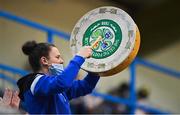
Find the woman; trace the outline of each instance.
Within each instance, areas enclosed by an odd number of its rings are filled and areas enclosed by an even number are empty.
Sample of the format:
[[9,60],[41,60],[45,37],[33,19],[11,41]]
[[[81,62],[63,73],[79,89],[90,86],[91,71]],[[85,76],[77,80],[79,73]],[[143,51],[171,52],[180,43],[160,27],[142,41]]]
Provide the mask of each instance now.
[[90,46],[86,46],[81,49],[69,63],[67,67],[63,70],[63,60],[61,57],[61,55],[55,45],[47,43],[37,43],[34,41],[30,41],[23,44],[22,50],[27,56],[28,54],[29,62],[33,70],[33,73],[29,74],[22,78],[17,82],[20,92],[19,96],[26,106],[26,111],[31,114],[35,113],[38,114],[50,114],[48,113],[55,114],[70,114],[71,112],[69,102],[71,99],[86,95],[92,92],[96,85],[99,79],[99,77],[97,74],[89,73],[87,75],[83,80],[75,80],[76,76],[77,76],[81,66],[84,63],[85,59],[90,57],[92,53],[92,50]]

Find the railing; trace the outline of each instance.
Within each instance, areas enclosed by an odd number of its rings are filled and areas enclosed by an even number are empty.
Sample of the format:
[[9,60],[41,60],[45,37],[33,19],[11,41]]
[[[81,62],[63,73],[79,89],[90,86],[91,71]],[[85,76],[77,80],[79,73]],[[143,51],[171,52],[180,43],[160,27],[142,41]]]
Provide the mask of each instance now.
[[48,27],[32,21],[26,19],[21,17],[19,17],[5,11],[0,11],[0,18],[5,18],[5,19],[13,21],[26,26],[42,31],[47,33],[47,42],[53,43],[53,35],[56,35],[66,40],[69,40],[70,36],[70,35],[64,32],[62,32],[58,30],[51,28]]
[[[139,58],[136,58],[134,62],[130,65],[130,98],[128,99],[119,98],[111,96],[112,95],[102,94],[97,92],[93,92],[92,95],[100,97],[106,100],[110,101],[127,105],[131,107],[131,111],[132,115],[134,113],[136,108],[140,108],[146,111],[148,111],[154,113],[162,114],[163,113],[169,113],[167,112],[161,111],[157,109],[147,106],[141,105],[137,102],[136,97],[136,92],[135,88],[136,82],[136,67],[137,65],[141,65],[149,68],[155,70],[168,74],[177,78],[180,78],[180,72],[175,71],[152,63]],[[61,31],[51,28],[47,27],[35,22],[27,20],[27,19],[13,15],[13,14],[4,11],[0,11],[0,18],[2,18],[16,22],[27,26],[47,33],[47,42],[53,42],[53,35],[56,35],[66,40],[69,40],[70,36],[70,35]],[[23,70],[11,67],[6,65],[0,64],[0,70],[7,71],[8,71],[15,74],[19,74],[22,76],[28,73],[28,72]],[[1,73],[0,76],[0,78],[2,78],[13,84],[15,84],[16,81],[15,81],[9,77]]]
[[138,66],[139,65],[147,67],[153,70],[158,71],[165,74],[170,75],[172,77],[178,78],[179,80],[180,76],[180,72],[178,71],[173,70],[169,68],[164,67],[153,63],[142,59],[140,58],[136,58],[136,62]]

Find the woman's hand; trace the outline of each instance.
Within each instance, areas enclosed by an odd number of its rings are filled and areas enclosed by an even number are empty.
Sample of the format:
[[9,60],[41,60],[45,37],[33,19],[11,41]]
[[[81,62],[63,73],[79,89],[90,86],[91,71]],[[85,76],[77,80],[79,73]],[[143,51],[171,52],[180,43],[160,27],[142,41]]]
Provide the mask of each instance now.
[[81,48],[77,54],[78,55],[84,58],[88,58],[91,57],[92,53],[92,49],[91,46],[85,46]]

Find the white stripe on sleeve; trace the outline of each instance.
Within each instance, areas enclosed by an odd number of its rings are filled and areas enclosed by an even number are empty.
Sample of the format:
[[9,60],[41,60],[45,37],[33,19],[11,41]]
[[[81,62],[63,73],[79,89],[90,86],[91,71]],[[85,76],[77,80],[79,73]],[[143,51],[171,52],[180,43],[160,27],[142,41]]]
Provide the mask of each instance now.
[[34,95],[34,90],[36,85],[39,80],[43,75],[37,74],[36,77],[32,83],[30,89],[33,95]]

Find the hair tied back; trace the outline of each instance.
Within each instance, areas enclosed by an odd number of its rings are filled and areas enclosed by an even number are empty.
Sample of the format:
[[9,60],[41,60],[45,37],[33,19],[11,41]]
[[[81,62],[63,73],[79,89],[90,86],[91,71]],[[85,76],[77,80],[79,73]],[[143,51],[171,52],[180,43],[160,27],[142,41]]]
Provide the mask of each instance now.
[[30,41],[26,42],[22,47],[22,50],[25,55],[30,55],[37,46],[37,45],[36,41]]

